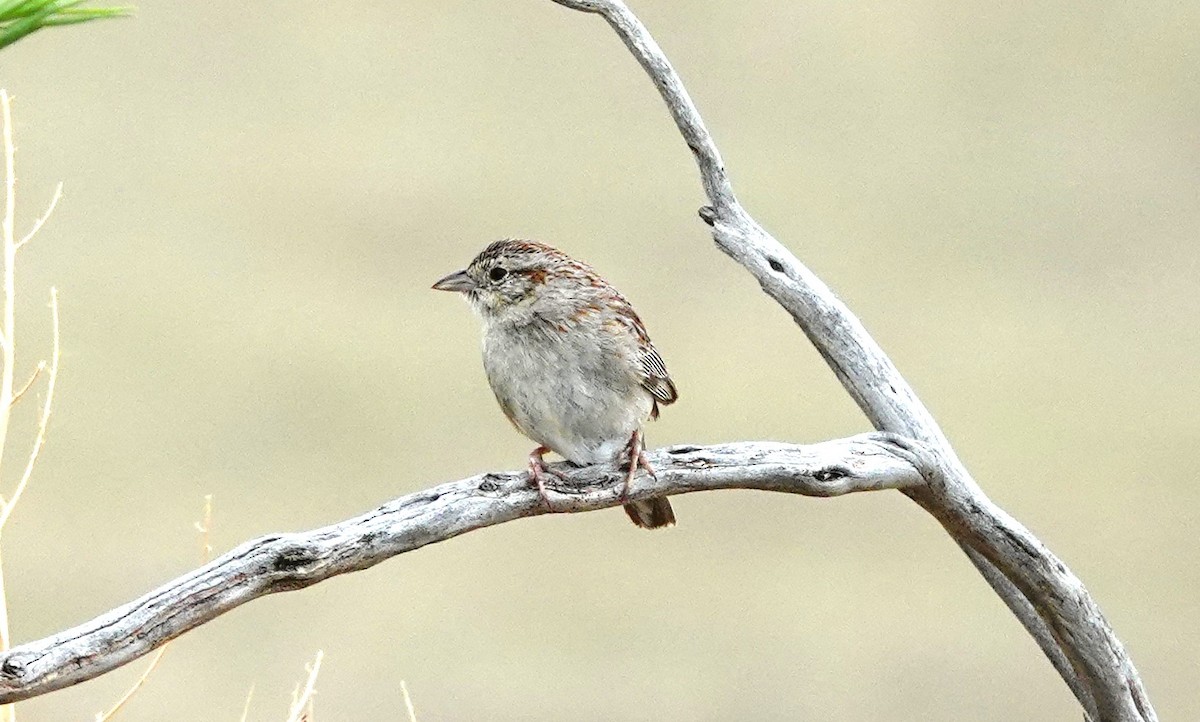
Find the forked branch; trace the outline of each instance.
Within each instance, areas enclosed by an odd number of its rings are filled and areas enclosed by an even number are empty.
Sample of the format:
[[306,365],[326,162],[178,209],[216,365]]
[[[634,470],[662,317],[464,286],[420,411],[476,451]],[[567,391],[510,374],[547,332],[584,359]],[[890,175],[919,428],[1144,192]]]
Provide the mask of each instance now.
[[991,502],[960,461],[935,420],[856,316],[804,265],[751,217],[736,199],[717,148],[675,70],[643,24],[621,0],[553,0],[564,7],[601,15],[614,29],[659,90],[679,130],[694,155],[710,205],[700,210],[719,248],[749,271],[768,295],[790,313],[876,428],[917,439],[929,445],[934,473],[928,486],[904,491],[937,519],[1039,644],[1091,719],[1149,721],[1157,718],[1131,660],[1080,580],[1022,525]]

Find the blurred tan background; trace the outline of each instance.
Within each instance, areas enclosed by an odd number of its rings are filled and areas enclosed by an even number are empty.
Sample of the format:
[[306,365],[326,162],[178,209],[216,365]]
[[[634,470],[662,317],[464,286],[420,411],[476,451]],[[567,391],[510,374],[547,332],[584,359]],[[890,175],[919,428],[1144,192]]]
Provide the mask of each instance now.
[[[0,53],[0,83],[15,95],[21,228],[32,222],[61,178],[67,194],[42,236],[21,255],[20,361],[29,369],[47,349],[46,287],[60,287],[65,351],[59,398],[43,463],[3,540],[15,639],[25,642],[84,621],[194,567],[203,494],[214,494],[217,553],[263,533],[326,525],[443,480],[522,465],[529,448],[496,410],[478,359],[478,327],[464,303],[428,287],[498,236],[545,239],[598,266],[640,309],[682,392],[650,432],[651,444],[749,439],[817,440],[865,431],[865,421],[797,329],[710,240],[695,210],[704,201],[690,157],[648,81],[603,21],[540,2],[141,3],[136,19],[44,32]],[[637,9],[690,85],[749,209],[849,302],[907,375],[987,491],[1059,553],[1089,586],[1132,655],[1164,720],[1200,720],[1200,503],[1197,356],[1200,351],[1200,3],[676,2],[641,0]],[[1073,699],[1031,641],[936,523],[897,493],[823,501],[747,492],[677,498],[678,528],[654,535],[634,530],[620,511],[530,520],[479,532],[307,590],[254,602],[178,640],[122,720],[236,720],[253,683],[252,721],[281,720],[305,663],[324,648],[317,720],[403,720],[400,680],[406,680],[421,720],[1077,720]],[[22,720],[83,720],[110,704],[145,663],[20,706]],[[18,435],[5,473],[11,485],[26,435]]]

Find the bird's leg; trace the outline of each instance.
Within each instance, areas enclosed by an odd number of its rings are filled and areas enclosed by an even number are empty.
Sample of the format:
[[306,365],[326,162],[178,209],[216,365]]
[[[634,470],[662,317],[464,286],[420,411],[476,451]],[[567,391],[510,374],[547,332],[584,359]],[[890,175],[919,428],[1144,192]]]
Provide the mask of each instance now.
[[630,458],[629,466],[621,496],[622,501],[627,499],[631,483],[639,467],[643,468],[651,477],[657,480],[657,477],[644,452],[644,440],[642,432],[639,428],[633,432],[628,447]]
[[566,474],[550,468],[546,465],[543,455],[552,450],[545,446],[539,446],[532,451],[528,457],[530,474],[536,485],[540,502],[550,512],[554,511],[547,494],[544,482],[544,475],[548,473],[566,481]]

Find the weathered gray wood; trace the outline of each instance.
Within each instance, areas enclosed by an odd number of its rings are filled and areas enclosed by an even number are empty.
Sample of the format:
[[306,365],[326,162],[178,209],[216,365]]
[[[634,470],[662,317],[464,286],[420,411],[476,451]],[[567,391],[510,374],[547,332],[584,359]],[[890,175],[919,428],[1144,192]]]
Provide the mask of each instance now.
[[[273,535],[254,540],[130,603],[64,632],[16,647],[0,656],[0,704],[15,702],[88,680],[143,656],[162,644],[247,602],[269,594],[303,588],[341,574],[363,570],[388,558],[477,529],[546,513],[526,473],[507,472],[478,475],[402,497],[357,518],[307,532]],[[648,453],[658,478],[640,475],[631,483],[630,500],[698,491],[738,488],[767,490],[820,497],[886,489],[910,489],[925,485],[925,475],[913,464],[924,455],[919,444],[893,435],[876,433],[810,445],[746,442],[707,446],[674,446]],[[548,477],[548,493],[555,511],[580,512],[620,506],[625,472],[614,468],[590,467],[570,470],[566,483]]]
[[1157,720],[1132,661],[1079,579],[1022,525],[990,501],[963,466],[935,420],[859,320],[828,287],[750,216],[737,200],[717,148],[677,73],[641,21],[619,0],[553,0],[564,7],[601,15],[614,29],[657,87],[686,143],[693,152],[710,205],[700,210],[719,248],[749,271],[767,294],[789,312],[875,427],[923,441],[931,451],[925,467],[931,470],[929,486],[906,490],[910,497],[937,518],[1039,644],[1092,720]]

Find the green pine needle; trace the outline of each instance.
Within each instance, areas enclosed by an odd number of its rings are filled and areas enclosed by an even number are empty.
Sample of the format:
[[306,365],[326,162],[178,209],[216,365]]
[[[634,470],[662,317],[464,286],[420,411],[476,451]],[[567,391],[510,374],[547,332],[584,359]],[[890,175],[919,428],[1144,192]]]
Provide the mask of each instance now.
[[85,0],[0,0],[0,50],[29,34],[45,27],[68,25],[100,19],[127,16],[131,14],[133,9],[127,6],[117,7],[79,7]]

